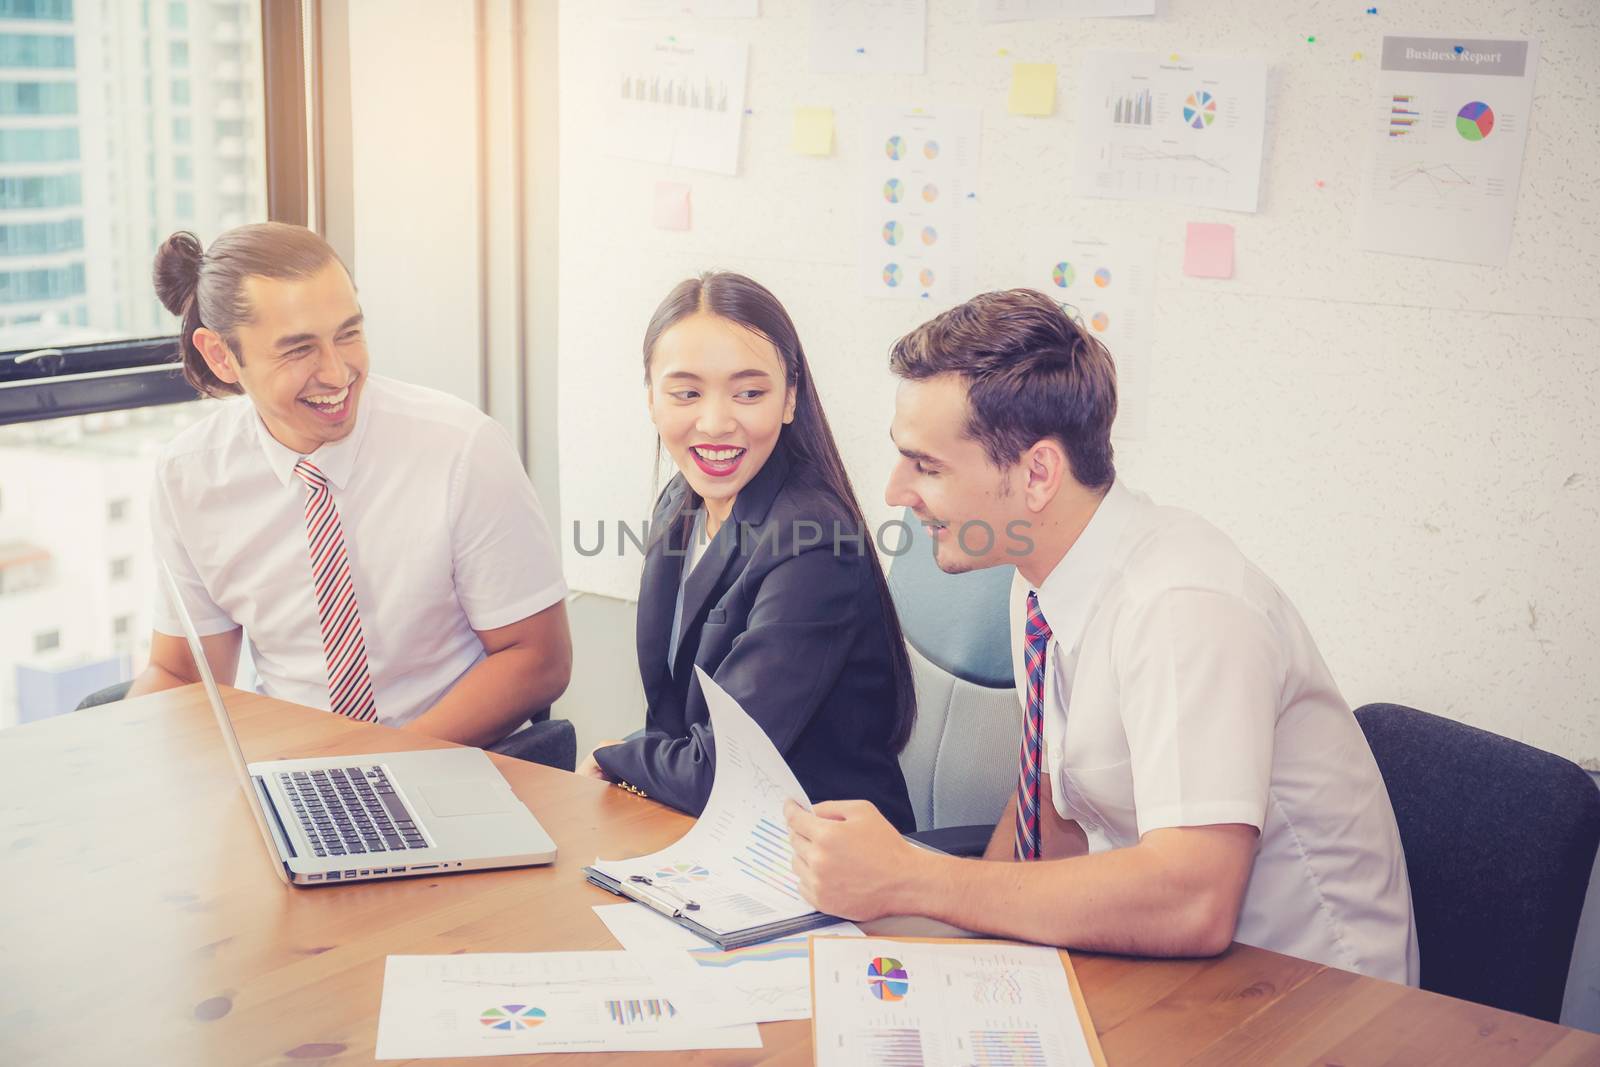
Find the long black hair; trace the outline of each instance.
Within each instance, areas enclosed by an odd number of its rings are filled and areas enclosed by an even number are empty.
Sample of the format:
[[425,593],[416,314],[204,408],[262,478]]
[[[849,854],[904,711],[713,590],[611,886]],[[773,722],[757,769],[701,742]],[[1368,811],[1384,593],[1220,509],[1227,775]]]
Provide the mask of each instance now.
[[[866,556],[880,600],[881,614],[889,634],[896,709],[890,745],[898,754],[909,740],[916,717],[916,697],[906,645],[880,561],[867,535],[868,525],[846,471],[814,385],[809,365],[792,319],[777,298],[768,289],[748,277],[732,272],[707,272],[679,283],[658,306],[647,327],[643,344],[645,384],[649,385],[652,352],[663,334],[683,319],[702,312],[726,319],[760,335],[775,347],[785,374],[786,386],[795,395],[794,419],[782,427],[778,444],[786,448],[795,478],[819,489],[842,510],[864,536]],[[694,504],[692,490],[685,500]]]

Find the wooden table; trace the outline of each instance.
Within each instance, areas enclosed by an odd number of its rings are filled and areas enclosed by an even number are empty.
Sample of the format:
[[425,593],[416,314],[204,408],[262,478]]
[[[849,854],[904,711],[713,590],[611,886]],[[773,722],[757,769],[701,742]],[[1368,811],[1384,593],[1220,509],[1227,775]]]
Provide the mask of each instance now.
[[[274,878],[199,687],[195,686],[0,732],[0,1062],[8,1064],[244,1064],[322,1061],[371,1062],[386,955],[616,948],[591,906],[616,899],[585,883],[579,869],[594,858],[652,851],[679,837],[691,820],[619,789],[539,766],[495,756],[506,777],[559,843],[560,862],[550,867],[294,890]],[[1110,1064],[1600,1064],[1600,1037],[1239,945],[1214,960],[1150,961],[1074,953],[1073,959]],[[229,701],[248,759],[433,748],[442,743],[229,689]],[[808,1022],[763,1024],[764,1049],[627,1055],[627,1062],[804,1065],[813,1062]]]

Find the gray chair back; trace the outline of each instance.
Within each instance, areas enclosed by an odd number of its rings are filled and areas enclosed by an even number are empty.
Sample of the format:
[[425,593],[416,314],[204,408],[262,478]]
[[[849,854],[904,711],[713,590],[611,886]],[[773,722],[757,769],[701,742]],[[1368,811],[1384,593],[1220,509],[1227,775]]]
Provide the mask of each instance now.
[[1583,770],[1561,757],[1467,725],[1399,705],[1371,703],[1355,712],[1381,771],[1395,813],[1409,874],[1421,961],[1421,985],[1424,989],[1555,1022],[1559,1021],[1576,932],[1600,838],[1600,790]]
[[956,826],[994,826],[1014,787],[1022,720],[1013,684],[1007,611],[1013,568],[1004,567],[951,575],[936,567],[927,533],[907,511],[905,520],[912,529],[911,546],[894,560],[887,579],[908,644],[917,693],[918,719],[910,741],[900,757],[919,831]]

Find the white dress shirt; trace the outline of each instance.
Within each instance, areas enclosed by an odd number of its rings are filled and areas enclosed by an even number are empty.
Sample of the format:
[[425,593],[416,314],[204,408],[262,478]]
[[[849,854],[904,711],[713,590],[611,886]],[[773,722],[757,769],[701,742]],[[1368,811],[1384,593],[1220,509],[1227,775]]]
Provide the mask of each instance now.
[[[558,554],[530,482],[505,429],[471,405],[439,392],[371,375],[364,386],[352,432],[342,440],[319,447],[309,458],[330,481],[353,578],[380,723],[399,726],[426,711],[487,654],[475,632],[510,625],[550,607],[566,595]],[[312,578],[304,510],[308,489],[292,471],[302,457],[273,438],[247,399],[239,396],[172,440],[158,461],[152,515],[156,554],[171,570],[201,636],[243,627],[264,693],[324,710],[330,706],[327,667]],[[158,592],[154,628],[163,634],[181,635],[176,617]]]
[[[1052,630],[1046,665],[1044,723],[1045,763],[1057,812],[1081,825],[1093,851],[1130,846],[1154,829],[1234,823],[1257,827],[1261,839],[1237,924],[1237,941],[1389,980],[1415,985],[1419,960],[1406,867],[1393,811],[1375,760],[1304,623],[1284,594],[1219,531],[1190,512],[1154,504],[1117,481],[1081,535],[1037,591],[1042,613]],[[1019,696],[1027,694],[1022,654],[1028,585],[1019,573],[1011,590],[1012,649]]]

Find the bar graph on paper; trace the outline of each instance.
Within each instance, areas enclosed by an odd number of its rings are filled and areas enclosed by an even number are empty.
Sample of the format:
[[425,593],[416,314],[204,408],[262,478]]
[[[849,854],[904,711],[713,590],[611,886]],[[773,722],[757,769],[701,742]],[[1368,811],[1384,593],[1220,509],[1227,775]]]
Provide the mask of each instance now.
[[793,852],[787,827],[763,816],[756,822],[745,845],[733,858],[744,874],[796,901],[801,901],[798,882],[792,870]]

